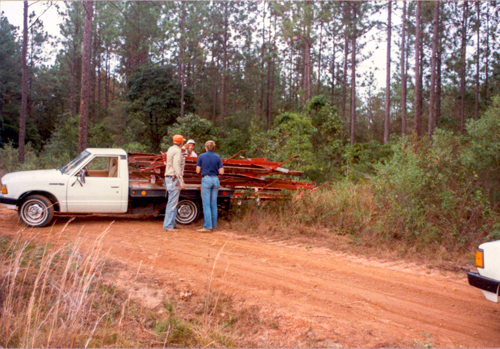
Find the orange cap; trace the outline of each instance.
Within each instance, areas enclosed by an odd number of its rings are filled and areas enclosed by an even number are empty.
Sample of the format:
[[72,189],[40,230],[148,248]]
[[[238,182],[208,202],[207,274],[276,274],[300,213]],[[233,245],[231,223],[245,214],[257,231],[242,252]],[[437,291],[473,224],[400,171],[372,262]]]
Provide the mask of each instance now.
[[179,144],[185,141],[185,140],[182,135],[174,135],[173,138],[173,142]]

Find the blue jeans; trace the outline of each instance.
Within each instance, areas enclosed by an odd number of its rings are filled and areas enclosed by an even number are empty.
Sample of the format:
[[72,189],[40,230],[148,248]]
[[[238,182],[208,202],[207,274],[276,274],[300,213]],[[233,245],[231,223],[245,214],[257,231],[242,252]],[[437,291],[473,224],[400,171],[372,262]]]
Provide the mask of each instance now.
[[220,185],[219,178],[216,176],[206,176],[202,178],[201,187],[201,193],[203,205],[204,221],[203,227],[206,229],[212,229],[216,228],[217,224],[217,204],[218,192]]
[[165,184],[166,190],[168,194],[168,200],[165,212],[165,217],[163,227],[163,229],[173,229],[176,225],[176,220],[175,222],[177,211],[177,206],[181,190],[180,184],[177,178],[173,182],[171,177],[165,177]]

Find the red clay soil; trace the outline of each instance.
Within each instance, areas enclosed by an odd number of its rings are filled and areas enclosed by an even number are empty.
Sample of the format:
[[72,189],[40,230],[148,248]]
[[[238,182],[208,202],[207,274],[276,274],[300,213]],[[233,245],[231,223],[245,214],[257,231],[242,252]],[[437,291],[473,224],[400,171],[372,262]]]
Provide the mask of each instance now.
[[78,217],[66,226],[69,218],[59,218],[53,226],[40,229],[25,228],[18,220],[17,213],[1,206],[0,211],[0,235],[35,239],[39,242],[63,243],[69,241],[81,243],[84,248],[89,247],[107,230],[102,239],[102,249],[109,260],[121,263],[130,276],[140,274],[174,285],[186,295],[201,295],[210,290],[230,295],[238,307],[258,306],[262,317],[277,319],[279,323],[259,338],[248,341],[262,347],[270,346],[289,347],[320,346],[335,347],[500,347],[500,305],[487,301],[480,291],[468,285],[465,274],[431,270],[423,266],[401,261],[394,262],[366,258],[324,248],[314,248],[298,244],[268,241],[262,238],[250,237],[236,231],[220,230],[207,234],[196,232],[200,225],[184,227],[177,233],[163,233],[161,220],[152,218],[97,216]]

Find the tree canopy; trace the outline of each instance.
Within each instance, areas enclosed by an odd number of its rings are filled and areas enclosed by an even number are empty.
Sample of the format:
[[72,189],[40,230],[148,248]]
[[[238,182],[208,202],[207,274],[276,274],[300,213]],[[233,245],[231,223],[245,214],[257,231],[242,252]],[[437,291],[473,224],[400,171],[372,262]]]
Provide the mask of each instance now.
[[[142,135],[143,139],[147,139],[147,143],[153,151],[158,152],[160,149],[160,144],[163,137],[168,131],[168,126],[173,124],[180,115],[181,100],[180,99],[181,87],[179,82],[175,77],[174,72],[174,68],[170,66],[156,67],[158,66],[143,66],[138,68],[128,81],[128,90],[127,97],[131,102],[128,108],[130,115],[140,123],[145,131]],[[187,112],[194,112],[193,94],[188,90],[184,93],[184,107]]]

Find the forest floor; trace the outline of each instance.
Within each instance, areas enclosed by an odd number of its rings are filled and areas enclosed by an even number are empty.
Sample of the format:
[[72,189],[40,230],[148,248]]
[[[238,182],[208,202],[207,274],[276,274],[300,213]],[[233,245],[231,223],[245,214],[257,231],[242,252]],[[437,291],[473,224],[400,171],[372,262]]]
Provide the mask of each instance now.
[[26,228],[18,221],[17,213],[0,205],[0,235],[56,245],[72,242],[87,250],[102,236],[101,247],[107,259],[113,266],[113,272],[102,277],[129,293],[130,297],[153,311],[169,296],[183,303],[210,293],[231,297],[234,309],[255,309],[261,324],[258,331],[249,331],[235,342],[236,346],[279,347],[500,347],[500,306],[486,300],[480,291],[468,285],[465,271],[453,271],[431,268],[423,264],[402,260],[383,260],[379,258],[363,256],[318,244],[310,245],[294,240],[281,241],[263,236],[250,236],[228,229],[227,224],[207,235],[196,231],[200,224],[181,228],[179,232],[167,233],[162,231],[162,223],[160,219],[123,216],[91,216],[79,217],[69,223],[69,217],[58,218],[54,225],[39,229]]

